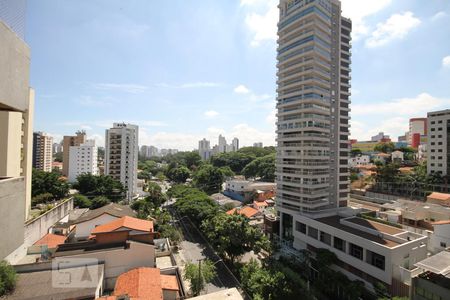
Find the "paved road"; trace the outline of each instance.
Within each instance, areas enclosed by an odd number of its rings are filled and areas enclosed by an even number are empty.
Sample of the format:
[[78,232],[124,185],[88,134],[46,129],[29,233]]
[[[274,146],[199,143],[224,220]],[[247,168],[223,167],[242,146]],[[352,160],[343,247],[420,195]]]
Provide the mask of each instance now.
[[193,263],[198,263],[199,260],[209,259],[211,261],[215,263],[217,274],[212,283],[208,284],[206,291],[209,293],[234,287],[238,287],[238,283],[231,272],[227,268],[219,256],[216,255],[196,227],[192,224],[188,218],[184,217],[184,218],[179,219],[180,227],[184,234],[185,240],[181,242],[181,249],[180,254],[184,259],[185,261],[189,261]]

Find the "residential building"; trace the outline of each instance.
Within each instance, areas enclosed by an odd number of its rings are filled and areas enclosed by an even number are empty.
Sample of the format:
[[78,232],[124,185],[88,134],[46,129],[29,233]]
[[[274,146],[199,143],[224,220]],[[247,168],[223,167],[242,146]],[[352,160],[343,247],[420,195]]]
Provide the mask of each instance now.
[[384,132],[380,132],[376,135],[371,137],[371,141],[374,142],[390,142],[391,140],[389,136],[390,135],[385,135]]
[[276,187],[276,183],[270,182],[265,182],[253,181],[241,179],[230,179],[225,182],[225,188],[223,194],[233,199],[241,201],[248,200],[254,200],[250,199],[253,193],[256,193],[257,191],[266,192],[270,192],[271,197],[273,197],[275,193]]
[[128,202],[131,202],[137,192],[137,180],[138,146],[138,126],[136,125],[121,123],[114,123],[112,128],[106,130],[105,143],[105,174],[109,175],[123,184],[127,190],[127,198]]
[[206,160],[210,158],[212,153],[212,151],[210,145],[210,141],[203,138],[203,140],[200,140],[199,143],[198,149],[200,157],[203,159],[201,160]]
[[105,224],[110,222],[121,218],[125,216],[134,217],[136,216],[132,209],[128,206],[120,205],[115,203],[111,203],[105,206],[92,210],[90,210],[82,214],[80,217],[73,221],[73,224],[76,225],[76,232],[75,236],[77,240],[86,240],[90,236],[92,231],[96,227],[100,225]]
[[164,157],[171,154],[175,154],[178,153],[178,149],[161,149],[160,151],[160,155],[158,155]]
[[242,300],[244,299],[240,293],[237,288],[231,288],[227,289],[223,289],[216,292],[214,292],[199,296],[191,298],[189,299],[196,300]]
[[418,146],[418,151],[416,156],[418,161],[422,162],[423,161],[427,159],[427,144],[422,144]]
[[159,156],[160,153],[159,152],[158,148],[154,146],[150,146],[144,145],[140,147],[140,153],[141,157],[148,159],[149,158]]
[[396,150],[391,153],[391,159],[393,163],[401,164],[404,160],[404,153],[402,151]]
[[411,118],[409,121],[409,130],[406,135],[408,144],[417,149],[418,145],[418,144],[413,143],[413,137],[416,135],[420,136],[419,137],[419,145],[420,143],[420,137],[422,136],[426,136],[427,134],[427,118]]
[[82,174],[88,174],[97,175],[99,174],[98,165],[98,150],[95,144],[95,140],[87,140],[86,142],[77,146],[70,146],[69,157],[69,167],[68,182],[75,182],[78,176]]
[[56,143],[53,143],[52,150],[53,154],[54,154],[58,153],[63,152],[63,146],[62,142],[58,143],[54,142]]
[[418,268],[419,274],[413,278],[413,286],[411,300],[428,300],[433,299],[446,300],[450,300],[450,250],[446,250],[425,259],[415,264]]
[[359,156],[349,158],[349,165],[351,168],[355,168],[361,166],[365,166],[370,164],[370,156],[368,155],[357,155]]
[[73,146],[80,146],[80,145],[85,143],[86,141],[86,132],[84,131],[77,131],[75,136],[64,136],[63,139],[63,169],[62,174],[67,177],[69,176],[70,154],[70,147]]
[[428,113],[427,124],[428,133],[427,152],[427,169],[429,174],[434,173],[438,173],[443,176],[450,175],[450,109],[438,111]]
[[427,196],[427,198],[426,202],[429,203],[438,204],[438,205],[450,207],[450,194],[444,193],[434,192]]
[[42,132],[34,132],[33,135],[33,168],[48,172],[51,172],[52,170],[53,153],[52,152],[53,138],[47,134]]
[[223,153],[227,152],[227,143],[225,137],[224,137],[221,135],[219,135],[218,140],[218,149],[219,153]]
[[239,149],[239,139],[235,137],[236,138],[233,138],[231,146],[232,146],[231,149],[232,147],[231,151],[234,152],[238,151]]
[[2,238],[0,245],[0,260],[6,259],[14,263],[14,253],[24,242],[24,221],[29,218],[31,202],[32,141],[33,137],[34,91],[29,86],[30,49],[23,39],[25,11],[24,1],[9,1],[2,4],[0,11],[0,138],[0,197],[2,205],[0,212],[0,234]]
[[117,279],[114,290],[111,296],[100,297],[98,300],[104,299],[105,300],[134,299],[152,299],[173,300],[180,299],[179,291],[181,290],[179,282],[176,275],[167,275],[161,274],[161,270],[157,268],[139,267],[140,268],[133,269],[120,275]]
[[263,148],[261,147],[263,147],[263,143],[261,142],[255,142],[254,144],[253,142],[253,147]]

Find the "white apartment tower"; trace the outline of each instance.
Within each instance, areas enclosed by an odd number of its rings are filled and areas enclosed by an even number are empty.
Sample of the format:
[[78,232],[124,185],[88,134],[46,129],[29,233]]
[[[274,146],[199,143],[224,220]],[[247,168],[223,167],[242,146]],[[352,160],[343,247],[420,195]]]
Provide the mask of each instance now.
[[239,150],[239,139],[235,137],[236,138],[233,138],[231,146],[232,146],[232,151],[235,152]]
[[218,151],[219,153],[223,153],[227,152],[227,145],[226,138],[221,135],[219,135],[218,140]]
[[52,172],[53,150],[53,138],[47,134],[42,132],[34,132],[33,135],[33,160],[32,162],[33,168],[48,172]]
[[427,124],[428,129],[427,152],[427,169],[429,174],[434,173],[438,173],[443,176],[450,175],[450,109],[438,111],[428,113]]
[[138,145],[138,126],[136,125],[121,123],[114,123],[112,128],[106,130],[105,141],[105,174],[110,176],[119,181],[127,188],[127,199],[130,203],[137,191],[137,168],[139,148]]
[[202,160],[206,160],[210,158],[211,154],[212,154],[210,145],[210,141],[203,138],[203,140],[200,140],[199,143],[199,155],[201,156]]
[[97,175],[99,174],[98,165],[98,150],[95,144],[95,140],[87,140],[86,142],[78,146],[71,146],[69,156],[69,171],[68,182],[75,182],[78,176],[82,174],[88,174]]
[[348,155],[350,76],[350,42],[351,22],[341,16],[340,2],[336,0],[310,1],[296,1],[280,0],[280,20],[278,24],[278,91],[277,104],[278,114],[277,131],[278,141],[276,166],[277,180],[277,200],[280,211],[289,216],[296,214],[314,215],[322,212],[335,210],[340,207],[346,206],[349,187]]

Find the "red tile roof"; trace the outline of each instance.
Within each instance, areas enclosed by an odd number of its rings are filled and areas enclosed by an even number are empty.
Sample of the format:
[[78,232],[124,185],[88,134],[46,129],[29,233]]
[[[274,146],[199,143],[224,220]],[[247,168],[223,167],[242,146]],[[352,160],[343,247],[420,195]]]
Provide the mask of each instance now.
[[247,206],[240,209],[236,209],[236,208],[230,210],[226,212],[226,214],[231,215],[235,213],[246,216],[247,218],[251,218],[257,214],[259,213],[259,211],[249,206]]
[[113,295],[115,296],[128,295],[131,299],[154,300],[163,300],[163,289],[179,291],[176,276],[170,275],[160,275],[160,269],[156,268],[140,267],[141,268],[134,269],[120,275],[117,279]]
[[267,201],[254,201],[253,204],[258,207],[265,207],[269,205],[265,202]]
[[446,201],[450,200],[450,194],[435,192],[431,193],[427,198],[430,198],[438,200]]
[[450,224],[450,220],[442,220],[440,221],[433,222],[430,224],[435,225],[441,225]]
[[91,233],[92,234],[102,233],[115,231],[122,228],[133,230],[149,232],[153,232],[153,222],[151,221],[139,219],[127,216],[125,216],[118,219],[114,220],[110,222],[96,227]]
[[34,243],[34,245],[47,245],[48,248],[55,248],[59,245],[64,243],[66,241],[67,237],[59,235],[49,233],[42,237],[41,239]]

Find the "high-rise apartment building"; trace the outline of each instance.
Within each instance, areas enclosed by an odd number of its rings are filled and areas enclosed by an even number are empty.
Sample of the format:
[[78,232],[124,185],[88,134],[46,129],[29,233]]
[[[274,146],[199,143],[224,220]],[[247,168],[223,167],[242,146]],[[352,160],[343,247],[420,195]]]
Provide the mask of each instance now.
[[136,125],[121,123],[114,123],[112,128],[106,130],[105,141],[105,174],[110,176],[119,181],[127,188],[127,199],[130,203],[137,192],[137,169],[139,148],[138,143],[138,126]]
[[427,237],[376,222],[356,217],[357,211],[347,206],[349,187],[349,174],[348,163],[349,151],[350,43],[351,21],[341,16],[341,5],[339,0],[279,0],[280,18],[278,25],[277,104],[278,111],[276,168],[277,186],[276,207],[280,214],[280,236],[284,245],[313,252],[322,247],[335,253],[338,261],[334,267],[349,278],[361,280],[369,288],[381,283],[394,295],[408,296],[409,288],[405,274],[411,275],[414,263],[426,257],[427,252],[426,245]]
[[201,160],[206,160],[210,158],[212,153],[212,151],[210,145],[210,141],[203,138],[203,140],[200,140],[199,143],[198,149],[200,157],[203,159]]
[[450,175],[450,109],[438,111],[428,113],[428,118],[427,125],[428,131],[427,154],[427,169],[429,174],[434,173],[438,173],[443,176]]
[[253,142],[253,147],[262,148],[263,148],[263,143],[261,142],[255,142],[254,144]]
[[33,139],[32,128],[34,108],[34,92],[29,85],[30,49],[23,39],[22,32],[24,28],[25,6],[19,5],[25,1],[2,1],[0,12],[0,153],[0,232],[1,239],[0,246],[0,260],[5,259],[13,263],[21,258],[19,251],[24,241],[24,223],[29,217],[31,202],[32,145]]
[[239,150],[239,139],[235,137],[236,138],[233,138],[231,146],[232,146],[231,149],[232,147],[231,151],[235,152]]
[[226,138],[224,136],[220,135],[219,134],[218,141],[218,149],[219,153],[225,153],[227,150],[227,145]]
[[310,215],[346,206],[349,187],[348,155],[350,76],[350,43],[351,21],[341,17],[340,1],[295,1],[281,0],[280,5],[280,20],[278,24],[278,95],[277,99],[278,117],[277,127],[278,145],[276,166],[278,189],[277,193],[279,209],[288,215],[297,214],[306,214]]
[[70,146],[69,165],[69,169],[68,182],[75,182],[78,175],[85,174],[99,175],[98,162],[98,150],[95,143],[95,140],[87,140],[86,142],[78,146]]
[[73,146],[80,146],[80,145],[85,143],[86,141],[86,132],[84,131],[77,131],[75,136],[64,136],[63,139],[63,168],[62,172],[64,176],[68,177],[69,175],[69,168],[70,162],[69,158],[70,154],[70,147]]
[[53,150],[53,138],[47,134],[42,132],[34,132],[33,135],[33,158],[32,162],[33,168],[41,170],[47,172],[52,172]]

